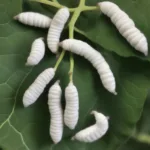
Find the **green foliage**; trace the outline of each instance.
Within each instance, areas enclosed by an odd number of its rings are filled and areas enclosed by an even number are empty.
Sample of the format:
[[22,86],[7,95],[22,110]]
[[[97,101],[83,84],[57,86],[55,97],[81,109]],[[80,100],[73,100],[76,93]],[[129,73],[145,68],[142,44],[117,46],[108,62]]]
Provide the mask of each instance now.
[[150,99],[150,90],[148,95],[144,108],[142,116],[140,119],[140,120],[137,124],[135,132],[132,136],[130,141],[128,142],[124,146],[123,145],[121,150],[135,150],[133,149],[139,150],[143,149],[144,150],[149,150],[150,148],[150,131],[149,124],[150,126],[149,115]]
[[[68,149],[75,150],[79,150],[83,149],[88,150],[97,150],[101,149],[106,150],[115,150],[123,144],[133,132],[136,124],[140,117],[150,84],[150,79],[149,62],[138,59],[133,57],[129,58],[124,58],[120,56],[138,56],[128,44],[122,39],[113,26],[106,17],[100,15],[96,11],[92,21],[91,20],[93,13],[89,14],[89,13],[82,14],[81,19],[79,19],[77,27],[83,32],[90,41],[83,37],[78,35],[74,36],[91,44],[102,53],[110,65],[116,78],[118,95],[115,96],[106,91],[103,87],[97,73],[87,61],[78,56],[75,56],[75,61],[74,82],[78,89],[80,100],[80,117],[79,122],[75,131],[71,131],[65,127],[63,138],[62,142],[56,145],[53,144],[49,136],[49,114],[47,104],[47,92],[52,83],[48,87],[36,103],[30,107],[25,109],[22,104],[22,97],[25,91],[34,80],[39,73],[46,68],[55,66],[56,58],[47,48],[46,55],[41,63],[37,66],[33,68],[27,67],[24,65],[31,46],[32,41],[37,37],[46,36],[48,30],[44,30],[25,26],[17,22],[12,19],[15,15],[22,11],[22,5],[24,10],[32,10],[47,14],[52,9],[46,9],[42,6],[40,4],[24,3],[20,0],[10,1],[12,0],[0,0],[0,6],[5,11],[0,11],[0,66],[1,70],[0,79],[0,147],[7,150],[47,150],[51,149],[58,150],[64,150]],[[78,131],[94,123],[94,118],[90,115],[90,111],[94,109],[102,112],[106,115],[110,116],[110,127],[109,131],[105,137],[91,144],[87,144],[73,141],[70,140],[71,136]],[[69,80],[68,78],[69,62],[68,55],[66,55],[59,68],[55,79],[60,78],[63,91],[67,85]],[[139,4],[130,2],[131,7],[127,6],[129,1],[117,0],[118,4],[124,8],[135,20],[137,24],[145,33],[149,33],[142,23],[138,19],[145,18],[138,16],[133,8],[134,4],[136,5],[139,12]],[[89,4],[93,5],[98,1],[92,0],[93,1],[88,0]],[[146,0],[142,0],[138,3],[145,6]],[[61,103],[65,103],[64,97]],[[66,1],[68,5],[71,1]],[[64,34],[64,38],[69,35]],[[114,53],[120,54],[119,56]],[[86,22],[88,19],[88,25]]]

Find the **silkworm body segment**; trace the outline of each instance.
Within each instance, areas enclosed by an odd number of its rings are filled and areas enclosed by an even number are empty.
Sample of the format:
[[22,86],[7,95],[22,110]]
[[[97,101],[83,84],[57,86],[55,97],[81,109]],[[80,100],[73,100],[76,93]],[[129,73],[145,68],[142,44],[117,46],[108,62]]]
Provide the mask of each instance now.
[[102,55],[97,51],[91,47],[91,46],[84,42],[79,40],[72,39],[68,39],[63,41],[59,44],[63,49],[64,49],[72,52],[79,55],[84,57],[91,62],[94,67],[95,67],[99,74],[103,84],[106,89],[110,92],[116,95],[117,94],[115,90],[116,88],[116,84],[115,79],[113,75],[112,71],[111,71],[109,66]]
[[37,65],[42,59],[44,57],[45,51],[45,45],[43,39],[44,38],[39,38],[35,40],[32,45],[31,50],[31,51],[27,60],[27,61],[26,65],[31,66]]
[[97,112],[98,111],[92,111],[91,115],[92,113],[95,116],[96,122],[95,124],[80,131],[76,134],[74,135],[76,136],[72,137],[72,140],[76,140],[75,139],[82,142],[93,142],[99,139],[106,134],[107,131],[109,126],[108,122],[108,118],[102,114]]
[[107,2],[102,2],[98,3],[99,6],[101,11],[110,18],[113,23],[119,31],[122,36],[137,50],[141,52],[146,56],[148,55],[148,44],[147,40],[145,36],[140,30],[136,28],[135,24],[131,18],[115,4],[111,2],[105,1]]
[[78,121],[79,115],[79,100],[78,93],[77,89],[71,81],[67,87],[66,86],[65,93],[66,105],[64,115],[64,119],[65,125],[69,127],[70,129],[74,129]]
[[51,18],[48,17],[39,13],[31,12],[25,12],[21,13],[14,17],[15,20],[17,20],[22,23],[26,25],[27,25],[43,28],[47,28],[49,27],[51,22]]
[[32,104],[37,100],[44,90],[47,84],[51,81],[55,74],[55,70],[53,68],[49,68],[45,70],[44,70],[35,80],[25,92],[23,98],[23,103],[24,107],[27,107]]
[[51,117],[50,124],[50,135],[52,139],[55,144],[61,141],[63,132],[63,113],[61,105],[61,97],[62,91],[58,81],[50,88],[48,96],[48,104]]
[[67,21],[70,15],[68,8],[61,8],[55,15],[51,23],[48,33],[47,40],[48,46],[51,51],[51,52],[56,53],[57,53],[59,41],[60,39],[61,33],[64,28],[65,24]]

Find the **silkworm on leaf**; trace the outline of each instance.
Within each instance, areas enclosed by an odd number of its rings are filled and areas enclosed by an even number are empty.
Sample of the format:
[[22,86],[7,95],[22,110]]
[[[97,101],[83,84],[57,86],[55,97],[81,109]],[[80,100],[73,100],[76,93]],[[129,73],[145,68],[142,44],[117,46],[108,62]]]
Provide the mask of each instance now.
[[48,102],[49,110],[51,118],[50,123],[50,135],[52,139],[55,144],[61,141],[63,132],[63,113],[61,105],[61,98],[62,92],[61,88],[59,84],[59,81],[58,81],[50,88],[48,96]]
[[15,20],[17,20],[22,23],[26,25],[35,26],[33,27],[47,28],[49,27],[51,22],[51,18],[48,17],[42,14],[33,12],[25,12],[21,13],[14,17]]
[[79,115],[79,100],[78,93],[77,89],[71,81],[67,87],[66,86],[65,93],[66,105],[64,115],[64,119],[65,125],[69,127],[70,129],[74,129],[78,121]]
[[82,41],[73,39],[68,39],[63,41],[59,44],[63,49],[64,49],[72,52],[79,55],[84,57],[91,62],[94,67],[95,67],[99,74],[103,84],[106,89],[110,92],[116,95],[117,94],[115,90],[116,88],[116,84],[114,76],[109,66],[102,55],[97,51],[89,45],[86,43]]
[[62,8],[59,10],[58,11],[53,18],[48,32],[47,41],[48,46],[51,51],[51,52],[56,53],[57,53],[58,49],[58,46],[61,34],[68,19],[70,15],[68,8]]
[[31,50],[31,51],[28,58],[27,57],[27,61],[26,65],[28,66],[32,66],[36,65],[41,61],[44,56],[45,52],[45,44],[43,40],[43,38],[39,38],[35,40],[32,45]]
[[27,107],[35,102],[43,92],[46,86],[53,78],[55,74],[55,69],[53,68],[49,68],[45,70],[35,79],[35,80],[25,92],[23,98],[23,103],[24,107]]
[[133,47],[138,51],[142,52],[146,57],[148,54],[148,44],[147,40],[145,36],[140,30],[136,28],[135,24],[131,18],[115,4],[111,2],[107,1],[106,2],[102,2],[98,3],[99,7],[102,12],[103,13],[108,16],[119,31],[120,33],[131,45]]
[[92,111],[91,114],[93,114],[95,116],[96,122],[95,124],[82,130],[75,134],[76,135],[72,137],[72,140],[77,140],[83,142],[93,142],[99,139],[105,135],[109,127],[108,121],[108,117],[104,116],[103,114],[96,111]]

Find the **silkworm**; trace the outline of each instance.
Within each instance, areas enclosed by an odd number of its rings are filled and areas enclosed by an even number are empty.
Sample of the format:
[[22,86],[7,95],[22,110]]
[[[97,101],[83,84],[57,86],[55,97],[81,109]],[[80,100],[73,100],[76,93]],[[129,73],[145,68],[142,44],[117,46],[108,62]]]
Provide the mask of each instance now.
[[98,3],[99,6],[101,11],[110,18],[113,23],[119,31],[120,33],[131,45],[133,47],[138,51],[142,52],[146,57],[148,54],[148,44],[147,40],[145,36],[140,30],[136,28],[135,24],[131,18],[115,4],[111,2],[105,1],[107,2],[102,2]]
[[115,78],[114,77],[112,71],[111,71],[109,66],[102,55],[97,51],[91,47],[91,46],[84,42],[79,40],[72,39],[68,39],[63,41],[59,44],[63,49],[64,49],[72,52],[76,54],[80,55],[84,57],[92,63],[92,64],[97,70],[99,74],[103,84],[106,89],[110,92],[116,95],[117,94],[115,90],[116,88]]
[[59,81],[58,81],[50,88],[48,96],[48,104],[51,117],[50,126],[50,135],[52,139],[55,144],[61,141],[63,132],[63,114],[61,104],[61,96],[62,92],[61,88],[59,84]]
[[64,119],[65,125],[69,127],[70,129],[74,129],[78,121],[79,115],[79,100],[78,93],[77,89],[71,81],[67,87],[66,86],[65,93],[66,105],[64,115]]
[[25,92],[23,98],[23,103],[24,107],[27,107],[32,104],[37,100],[44,90],[46,86],[53,78],[55,74],[55,69],[53,68],[49,68],[45,70],[44,70],[35,80]]
[[49,27],[51,22],[51,18],[48,17],[42,14],[33,12],[25,12],[21,13],[14,17],[15,20],[17,20],[22,23],[26,25],[35,26],[33,27],[47,28]]
[[30,54],[29,55],[27,59],[27,61],[26,65],[28,66],[32,66],[36,65],[41,61],[44,56],[45,52],[45,44],[43,40],[43,38],[39,38],[35,40],[32,45]]
[[52,51],[50,52],[57,53],[58,49],[58,46],[62,30],[64,29],[64,26],[68,19],[70,15],[68,8],[61,8],[56,14],[52,20],[48,33],[47,40],[48,48]]
[[95,116],[96,122],[95,124],[82,130],[75,134],[76,135],[72,137],[72,140],[76,140],[75,139],[82,142],[93,142],[99,139],[105,135],[109,127],[108,121],[108,117],[105,116],[101,113],[94,111],[92,111],[91,114],[93,114]]

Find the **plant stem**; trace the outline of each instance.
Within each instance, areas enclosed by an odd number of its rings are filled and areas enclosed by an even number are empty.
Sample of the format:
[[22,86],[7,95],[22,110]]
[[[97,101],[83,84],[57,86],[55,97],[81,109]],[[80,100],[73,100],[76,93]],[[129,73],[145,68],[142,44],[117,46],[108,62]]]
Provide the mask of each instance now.
[[45,4],[58,8],[62,8],[63,6],[58,3],[46,0],[31,0],[29,1],[36,2],[37,2]]
[[[56,0],[49,1],[47,0],[28,0],[32,2],[37,2],[45,4],[59,9],[65,7],[67,7],[62,5]],[[80,7],[81,9],[82,8],[82,11],[90,11],[99,10],[99,7],[97,6],[85,6],[85,5],[85,0],[81,0],[81,3],[79,4],[83,4],[84,4],[84,5],[82,5],[82,7]],[[69,9],[70,12],[74,12],[77,10],[75,9],[79,9],[79,7],[76,7],[78,8],[70,8]]]
[[55,65],[54,69],[57,70],[57,69],[61,62],[65,54],[65,51],[63,49]]
[[97,6],[84,6],[82,11],[90,11],[99,10],[101,9]]
[[[85,0],[80,0],[79,6],[76,8],[74,12],[70,22],[69,25],[69,38],[72,39],[74,38],[74,32],[75,24],[80,15],[83,10],[83,9],[85,6]],[[74,64],[74,60],[73,55],[74,54],[70,53],[70,67],[69,74],[70,82],[73,82],[73,78]]]
[[60,3],[56,0],[52,0],[53,2],[58,3]]
[[[60,9],[61,8],[66,7],[62,5],[55,1],[56,2],[52,1],[54,2],[46,0],[45,0],[29,0],[32,2],[37,2],[41,3],[52,6],[53,7]],[[74,12],[76,8],[69,8],[70,13],[71,12]]]
[[[72,39],[74,38],[74,34],[75,26],[76,22],[80,15],[82,11],[85,11],[98,10],[98,7],[94,6],[86,6],[85,3],[86,0],[80,0],[79,6],[76,8],[72,8],[68,9],[71,11],[69,12],[73,12],[73,14],[69,24],[69,38]],[[57,0],[47,1],[49,0],[30,0],[33,1],[38,2],[49,5],[54,7],[59,8],[66,7],[60,4],[59,3]],[[69,76],[70,82],[73,82],[73,78],[74,64],[74,60],[73,55],[74,54],[70,53],[70,63]],[[56,71],[61,62],[65,54],[65,50],[63,50],[60,55],[58,59],[54,68],[55,68]]]
[[150,135],[141,133],[139,134],[137,134],[134,136],[132,138],[142,143],[149,144],[150,144]]

